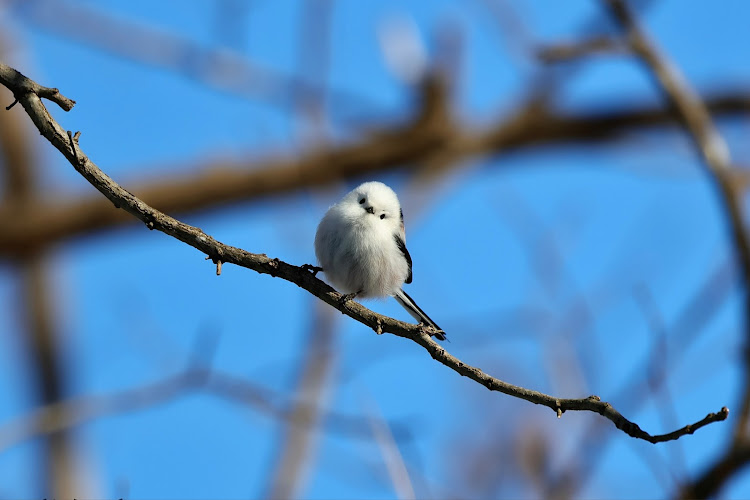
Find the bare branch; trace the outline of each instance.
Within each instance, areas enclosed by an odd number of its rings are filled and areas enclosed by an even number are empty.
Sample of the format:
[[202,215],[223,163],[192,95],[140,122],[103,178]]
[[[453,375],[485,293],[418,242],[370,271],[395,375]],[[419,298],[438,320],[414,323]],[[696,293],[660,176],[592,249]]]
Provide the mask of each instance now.
[[[605,417],[630,436],[654,443],[676,439],[710,423],[727,419],[728,409],[707,415],[704,419],[667,434],[651,435],[623,416],[608,403],[595,396],[578,399],[561,399],[504,382],[460,361],[431,339],[422,326],[409,324],[376,313],[353,301],[341,301],[343,296],[311,273],[308,268],[295,266],[262,254],[255,254],[219,242],[198,228],[186,224],[156,210],[116,183],[85,155],[78,146],[49,114],[38,96],[27,92],[19,96],[19,100],[39,130],[68,160],[79,173],[115,205],[142,221],[148,228],[163,232],[199,250],[213,259],[237,265],[294,283],[348,316],[380,333],[389,333],[412,340],[424,348],[438,362],[492,390],[551,408],[558,416],[567,411],[592,411]],[[8,71],[8,67],[0,63],[0,73]],[[30,84],[23,83],[28,89]]]

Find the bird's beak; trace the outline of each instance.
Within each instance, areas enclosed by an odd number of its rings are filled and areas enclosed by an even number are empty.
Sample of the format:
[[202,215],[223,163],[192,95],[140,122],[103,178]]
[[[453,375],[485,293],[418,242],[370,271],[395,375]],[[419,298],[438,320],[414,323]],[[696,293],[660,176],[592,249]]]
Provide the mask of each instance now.
[[367,212],[371,214],[374,214],[374,208],[372,207],[367,207],[365,208],[366,212]]

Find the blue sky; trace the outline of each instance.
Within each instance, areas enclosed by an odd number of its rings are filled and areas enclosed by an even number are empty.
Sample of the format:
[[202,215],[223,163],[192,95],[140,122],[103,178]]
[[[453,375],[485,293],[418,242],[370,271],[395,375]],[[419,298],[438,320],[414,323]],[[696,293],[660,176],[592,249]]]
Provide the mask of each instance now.
[[[527,150],[493,159],[477,158],[433,181],[401,172],[375,176],[399,192],[406,217],[408,244],[414,263],[414,282],[407,291],[448,332],[452,354],[506,381],[568,398],[598,394],[651,433],[673,430],[653,399],[622,391],[649,359],[655,337],[633,292],[645,286],[669,333],[667,382],[678,427],[737,402],[742,324],[739,289],[733,286],[689,344],[674,328],[707,278],[733,258],[724,213],[689,140],[679,131],[650,131],[601,145]],[[212,367],[291,397],[316,299],[286,282],[227,265],[220,277],[195,249],[138,225],[76,240],[59,247],[48,262],[67,371],[68,395],[107,394],[161,380],[184,369],[199,337],[207,332],[218,339]],[[550,449],[553,468],[581,459],[583,438],[603,423],[606,446],[579,495],[586,498],[651,498],[669,495],[678,480],[694,476],[722,450],[734,421],[715,424],[677,442],[655,446],[629,438],[596,415],[569,413],[559,420],[548,409],[490,392],[436,363],[417,345],[389,335],[381,336],[336,313],[335,348],[324,408],[364,418],[373,406],[387,421],[405,423],[413,438],[398,443],[419,496],[538,497],[516,462],[520,446],[540,436]],[[212,159],[250,160],[306,148],[305,124],[287,108],[258,96],[239,96],[62,35],[29,6],[0,9],[0,30],[13,42],[3,58],[39,83],[55,86],[78,103],[72,112],[52,111],[65,128],[82,131],[81,146],[96,163],[125,186],[194,170]],[[141,498],[241,498],[265,494],[284,427],[281,422],[198,390],[137,411],[101,418],[73,429],[88,496]],[[394,15],[413,19],[430,54],[435,54],[434,34],[447,25],[460,27],[464,47],[455,110],[471,127],[490,122],[522,101],[535,65],[512,47],[482,1],[334,1],[328,83],[368,102],[359,110],[331,101],[331,132],[337,139],[357,138],[365,125],[407,117],[413,94],[386,66],[377,39],[377,24]],[[738,0],[711,5],[665,0],[642,9],[643,25],[698,90],[740,88],[750,82],[747,54],[749,6]],[[325,209],[363,178],[318,190],[291,193],[181,218],[226,243],[297,264],[314,262],[313,233]],[[320,430],[302,496],[308,498],[390,498],[395,495],[377,445]],[[557,105],[571,111],[661,102],[653,83],[637,64],[623,56],[600,56],[582,64],[562,88]],[[247,29],[238,49],[251,60],[286,74],[299,74],[300,1],[255,0],[239,23]],[[215,2],[70,1],[65,5],[81,5],[212,47],[223,43],[213,21]],[[0,426],[34,406],[19,337],[17,274],[6,261],[0,264]],[[580,0],[562,4],[535,0],[513,6],[534,42],[572,41],[607,24],[597,2]],[[37,471],[39,442],[31,439],[0,451],[0,497],[23,498],[44,496]],[[41,138],[36,152],[44,163],[43,187],[50,192],[91,194],[93,189]],[[483,446],[496,442],[499,489],[483,489],[468,479]],[[747,163],[746,120],[720,123],[737,163]],[[750,478],[741,473],[726,491],[728,499],[750,496]],[[365,304],[382,314],[409,319],[393,300]]]

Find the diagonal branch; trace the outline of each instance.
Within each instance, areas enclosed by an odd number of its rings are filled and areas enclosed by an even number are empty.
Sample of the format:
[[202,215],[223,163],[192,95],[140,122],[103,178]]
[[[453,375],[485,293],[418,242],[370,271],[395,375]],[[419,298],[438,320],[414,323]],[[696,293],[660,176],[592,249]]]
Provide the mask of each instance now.
[[[49,114],[37,93],[23,92],[12,86],[20,84],[18,79],[9,79],[4,76],[16,71],[0,62],[0,82],[12,89],[42,135],[58,149],[81,175],[115,205],[143,222],[149,229],[161,231],[195,248],[215,261],[233,264],[286,280],[302,288],[351,318],[375,330],[377,334],[388,333],[412,340],[421,346],[437,361],[458,373],[492,390],[550,408],[560,417],[566,411],[590,411],[600,414],[614,423],[616,427],[632,437],[655,443],[677,439],[713,422],[725,420],[729,414],[726,408],[708,415],[700,421],[669,433],[660,435],[651,435],[619,413],[613,406],[596,396],[577,399],[562,399],[504,382],[460,361],[431,339],[421,325],[413,325],[378,314],[353,301],[342,302],[343,296],[311,273],[306,266],[295,266],[263,254],[256,254],[221,243],[197,228],[184,223],[156,210],[116,183],[85,155],[78,146],[78,133],[65,132]],[[20,81],[24,88],[34,88],[34,82]]]

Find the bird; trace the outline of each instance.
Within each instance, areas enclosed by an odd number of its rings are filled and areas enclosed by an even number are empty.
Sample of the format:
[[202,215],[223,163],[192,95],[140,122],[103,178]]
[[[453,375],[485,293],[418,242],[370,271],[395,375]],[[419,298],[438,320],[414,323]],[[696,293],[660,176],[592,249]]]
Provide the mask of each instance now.
[[330,207],[321,220],[316,231],[314,246],[319,265],[329,282],[344,295],[344,301],[356,298],[379,298],[391,296],[418,322],[433,327],[428,333],[439,340],[446,340],[445,333],[416,303],[403,289],[402,285],[413,283],[412,258],[406,246],[403,213],[396,193],[384,183],[371,181],[360,185],[348,193],[337,203]]

